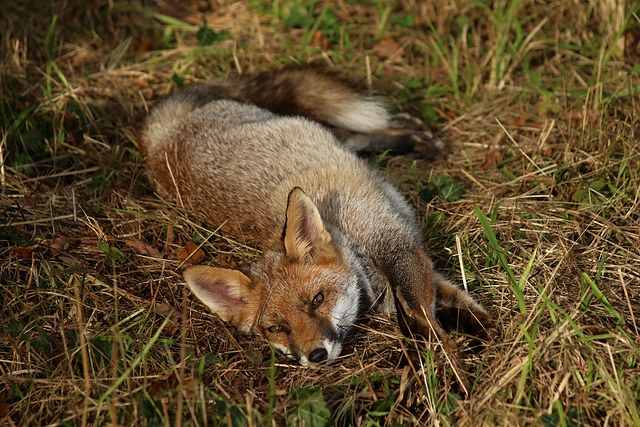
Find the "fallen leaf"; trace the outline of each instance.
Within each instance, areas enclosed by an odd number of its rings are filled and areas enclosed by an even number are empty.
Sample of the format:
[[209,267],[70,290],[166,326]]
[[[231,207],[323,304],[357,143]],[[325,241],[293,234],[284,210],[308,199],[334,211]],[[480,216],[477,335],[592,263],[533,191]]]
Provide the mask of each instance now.
[[125,243],[133,249],[137,254],[144,255],[156,258],[162,258],[162,254],[155,248],[149,244],[137,239],[130,238],[125,240]]
[[485,159],[484,163],[480,166],[481,170],[486,171],[487,171],[493,167],[503,161],[501,154],[499,152],[491,150],[485,155]]
[[236,260],[231,256],[227,256],[226,258],[219,260],[220,264],[228,268],[236,269],[240,267],[244,262],[240,260]]
[[139,88],[148,88],[150,85],[148,81],[148,80],[145,79],[140,77],[137,77],[133,78],[133,83]]
[[640,62],[640,30],[636,28],[635,30],[630,29],[625,32],[624,37],[624,46],[625,44],[624,52],[625,56],[630,59],[634,63]]
[[2,418],[8,416],[10,408],[7,397],[4,394],[0,394],[0,418]]
[[[172,390],[176,392],[180,384],[179,380],[174,371],[161,377],[152,382],[147,388],[147,392],[154,397],[168,392]],[[186,387],[197,381],[192,377],[185,377],[183,380],[183,390],[191,400],[193,397],[193,389]]]
[[150,37],[149,38],[139,39],[133,40],[133,51],[138,54],[150,51],[155,49],[157,45],[157,39]]
[[316,43],[320,45],[323,50],[329,50],[332,48],[332,44],[330,40],[325,37],[324,36],[321,31],[316,31],[311,38],[311,43]]
[[199,1],[191,4],[191,6],[192,10],[197,11],[202,13],[206,12],[210,10],[212,6],[206,1]]
[[71,242],[70,239],[65,236],[54,235],[53,239],[51,241],[48,245],[52,253],[57,254],[66,251],[69,247]]
[[33,250],[29,248],[24,248],[23,246],[19,246],[11,249],[11,253],[16,256],[22,259],[27,260],[33,260],[37,261],[40,259],[33,252]]
[[377,56],[383,59],[398,59],[404,56],[404,50],[397,41],[391,38],[382,39],[371,48]]
[[150,100],[154,98],[155,96],[155,91],[151,88],[144,88],[140,90],[140,91],[143,96],[145,100]]
[[165,245],[163,251],[165,253],[169,253],[168,248],[173,245],[173,244],[175,240],[175,234],[172,226],[168,226],[167,232],[167,236],[165,241]]
[[67,265],[67,271],[71,273],[76,272],[81,272],[82,270],[82,262],[78,259],[74,257],[62,254],[58,256],[58,259],[63,262]]
[[199,250],[198,246],[191,242],[187,242],[184,248],[179,248],[176,252],[176,258],[181,261],[182,261],[187,265],[195,265],[200,263],[204,259],[205,255],[201,248]]
[[520,127],[525,126],[527,123],[527,118],[522,116],[508,124],[510,125],[508,126],[513,126]]
[[175,375],[174,370],[168,374],[164,376],[159,378],[151,383],[147,388],[147,392],[152,396],[156,396],[178,386],[178,381]]
[[597,123],[601,117],[602,111],[590,109],[586,110],[571,111],[567,113],[566,117],[568,117],[572,125],[578,126],[582,126],[586,120],[587,123]]
[[154,305],[159,313],[169,320],[169,322],[166,327],[167,331],[173,335],[177,330],[177,325],[179,325],[181,318],[181,314],[176,308],[166,303],[158,302]]
[[97,246],[97,245],[100,240],[96,238],[80,238],[79,241],[80,246],[89,247],[93,247]]

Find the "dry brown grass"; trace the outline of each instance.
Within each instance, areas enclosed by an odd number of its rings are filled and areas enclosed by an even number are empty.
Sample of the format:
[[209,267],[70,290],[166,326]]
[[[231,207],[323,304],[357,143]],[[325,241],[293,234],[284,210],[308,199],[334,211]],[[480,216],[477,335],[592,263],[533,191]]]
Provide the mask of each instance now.
[[[335,425],[445,424],[474,425],[582,424],[639,425],[640,291],[640,189],[638,147],[640,122],[637,6],[623,2],[522,1],[511,11],[505,1],[489,2],[486,9],[467,1],[328,3],[321,29],[330,46],[315,38],[302,50],[309,31],[287,24],[289,9],[301,3],[317,18],[325,6],[293,1],[269,3],[208,1],[172,6],[130,2],[11,2],[0,6],[1,44],[2,196],[0,362],[0,425],[162,424],[189,425],[300,423],[314,410],[321,422],[328,410]],[[338,365],[312,370],[292,365],[261,341],[235,333],[186,293],[176,252],[191,240],[203,249],[207,264],[234,267],[255,257],[256,251],[220,234],[172,202],[157,197],[143,175],[135,138],[141,121],[152,102],[173,91],[180,80],[188,84],[216,75],[253,71],[296,62],[314,62],[347,75],[357,76],[388,93],[397,108],[438,119],[438,132],[452,146],[449,156],[432,163],[387,157],[386,170],[417,208],[438,267],[462,282],[461,260],[467,283],[493,313],[502,337],[482,352],[464,354],[474,392],[464,400],[439,345],[418,343],[424,351],[424,370],[398,366],[404,349],[410,347],[387,317],[367,316]],[[439,174],[465,188],[457,201],[438,197],[426,203],[419,194]],[[194,35],[204,16],[215,31],[228,30],[232,38],[202,48]],[[375,48],[382,38],[391,38],[401,48],[385,59]],[[482,226],[476,207],[490,219],[499,249]],[[162,255],[141,255],[130,244],[148,244]],[[414,25],[402,24],[410,11]]]

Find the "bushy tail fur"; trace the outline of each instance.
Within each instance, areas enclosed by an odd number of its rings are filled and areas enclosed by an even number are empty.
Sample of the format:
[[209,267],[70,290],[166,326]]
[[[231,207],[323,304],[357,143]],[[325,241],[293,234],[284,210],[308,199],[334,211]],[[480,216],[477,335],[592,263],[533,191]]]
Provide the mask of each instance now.
[[[349,150],[366,153],[376,150],[380,152],[390,150],[413,157],[437,157],[444,153],[444,145],[420,120],[405,114],[390,116],[383,99],[337,76],[319,71],[310,67],[276,69],[256,74],[230,76],[223,79],[214,79],[181,90],[157,104],[147,119],[148,132],[153,133],[155,123],[163,131],[189,114],[212,101],[226,99],[254,105],[283,116],[301,116],[326,125]],[[146,154],[148,141],[142,141],[142,153]]]
[[310,68],[285,68],[251,75],[239,75],[227,77],[223,79],[214,79],[182,90],[168,98],[156,107],[151,114],[162,116],[161,123],[178,118],[214,100],[227,99],[256,105],[281,115],[303,116],[321,123],[355,132],[368,133],[388,127],[390,117],[381,98],[355,88],[349,83],[336,76],[320,72]]

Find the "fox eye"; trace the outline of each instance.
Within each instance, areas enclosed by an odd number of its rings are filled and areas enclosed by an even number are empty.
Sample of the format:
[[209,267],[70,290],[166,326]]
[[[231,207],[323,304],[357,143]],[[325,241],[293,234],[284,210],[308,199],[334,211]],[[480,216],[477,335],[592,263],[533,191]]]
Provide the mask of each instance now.
[[273,325],[268,328],[267,327],[268,332],[272,334],[276,334],[280,332],[282,332],[283,328],[278,325]]
[[324,301],[324,294],[322,291],[315,295],[315,296],[313,299],[311,304],[313,309],[316,310]]

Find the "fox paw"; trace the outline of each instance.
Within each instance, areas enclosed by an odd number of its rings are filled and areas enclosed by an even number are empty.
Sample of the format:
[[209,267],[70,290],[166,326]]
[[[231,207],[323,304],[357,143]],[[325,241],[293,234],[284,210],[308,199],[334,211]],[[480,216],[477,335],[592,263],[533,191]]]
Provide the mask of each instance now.
[[423,121],[406,113],[401,113],[391,117],[388,123],[388,131],[391,135],[395,135],[396,138],[404,140],[404,146],[409,148],[404,155],[416,158],[424,157],[431,158],[442,156],[445,152],[445,145],[442,140],[435,136],[431,130],[425,125]]
[[388,128],[391,129],[407,130],[416,131],[429,131],[429,129],[424,125],[423,121],[417,118],[406,113],[400,113],[391,117],[388,123]]
[[332,128],[333,132],[341,139],[345,147],[356,152],[367,154],[373,151],[382,152],[390,150],[397,154],[412,158],[432,158],[442,156],[445,151],[445,144],[429,130],[420,119],[403,113],[392,117],[387,124],[387,128],[376,130],[370,133],[356,133],[340,129]]

